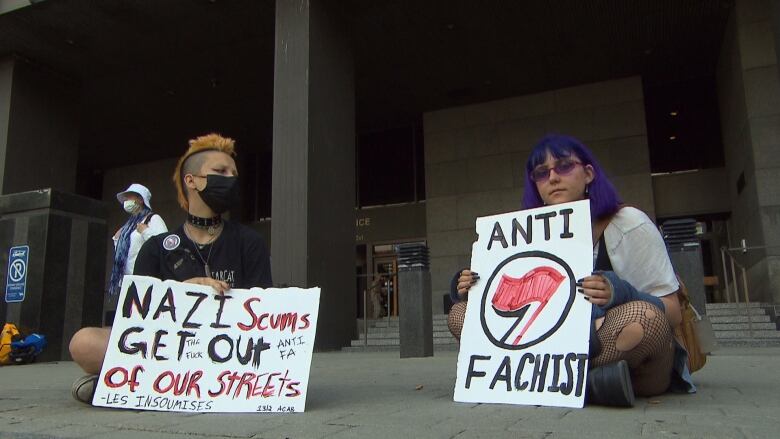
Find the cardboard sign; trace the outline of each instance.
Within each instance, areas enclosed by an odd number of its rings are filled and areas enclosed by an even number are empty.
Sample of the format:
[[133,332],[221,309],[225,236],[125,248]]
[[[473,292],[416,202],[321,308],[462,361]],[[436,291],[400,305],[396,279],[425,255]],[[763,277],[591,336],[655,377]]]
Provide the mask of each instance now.
[[480,279],[470,288],[458,362],[454,400],[462,402],[485,402],[576,407],[583,407],[588,358],[589,329],[592,306],[576,289],[576,280],[591,274],[593,266],[593,250],[589,201],[576,202],[479,218],[476,223],[478,239],[473,246],[471,270],[479,273]]
[[209,287],[139,276],[125,276],[107,352],[93,400],[93,405],[139,410],[198,412],[304,412],[318,312],[320,289],[231,289],[222,296]]

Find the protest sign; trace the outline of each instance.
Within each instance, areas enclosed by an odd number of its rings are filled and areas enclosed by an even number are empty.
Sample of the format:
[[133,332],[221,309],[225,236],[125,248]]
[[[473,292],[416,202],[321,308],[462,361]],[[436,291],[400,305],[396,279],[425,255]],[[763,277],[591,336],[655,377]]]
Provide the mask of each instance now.
[[129,409],[194,412],[304,412],[319,303],[320,288],[250,289],[232,289],[219,296],[211,287],[140,276],[125,276],[123,282],[107,352],[93,400],[93,405]]
[[454,400],[462,402],[486,402],[574,407],[583,407],[588,358],[589,329],[592,305],[576,292],[576,280],[590,274],[593,267],[593,250],[589,202],[587,200],[479,218],[476,223],[478,239],[473,245],[471,270],[480,274],[480,278],[470,289],[458,361]]

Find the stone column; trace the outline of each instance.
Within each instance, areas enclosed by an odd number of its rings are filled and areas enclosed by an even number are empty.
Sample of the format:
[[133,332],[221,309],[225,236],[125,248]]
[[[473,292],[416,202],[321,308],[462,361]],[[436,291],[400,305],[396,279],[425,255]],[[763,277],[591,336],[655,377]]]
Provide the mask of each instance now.
[[780,189],[780,80],[775,42],[780,29],[767,2],[756,0],[737,0],[725,32],[717,74],[722,129],[732,211],[730,229],[731,247],[737,247],[743,238],[749,247],[764,247],[764,249],[751,249],[746,255],[738,254],[738,261],[748,268],[750,296],[752,301],[780,302]]
[[68,345],[73,334],[82,326],[100,326],[105,288],[106,220],[107,208],[102,202],[50,189],[0,196],[0,262],[3,294],[5,290],[10,247],[26,245],[29,249],[25,295],[23,301],[12,303],[0,302],[0,315],[3,319],[46,336],[48,344],[39,361],[69,360]]
[[0,60],[0,194],[7,194],[33,190],[48,187],[72,193],[75,189],[78,152],[79,118],[79,87],[77,83],[44,67],[22,59],[8,57]]
[[356,331],[354,210],[355,206],[355,102],[353,58],[345,24],[340,13],[341,3],[321,0],[277,0],[274,87],[271,257],[274,283],[306,287],[318,286],[322,288],[317,339],[318,349],[337,349],[349,344]]
[[398,276],[400,349],[400,358],[419,357],[433,356],[431,285],[428,257],[428,248],[421,244],[403,244],[398,246],[399,261]]

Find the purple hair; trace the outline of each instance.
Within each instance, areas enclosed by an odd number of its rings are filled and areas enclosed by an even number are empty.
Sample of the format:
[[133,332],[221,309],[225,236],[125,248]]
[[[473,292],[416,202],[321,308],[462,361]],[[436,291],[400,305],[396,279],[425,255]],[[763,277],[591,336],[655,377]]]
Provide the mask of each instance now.
[[592,218],[599,219],[612,214],[617,211],[622,202],[616,190],[607,177],[605,173],[592,154],[581,142],[574,138],[569,136],[553,134],[548,134],[538,142],[532,151],[526,164],[525,185],[523,199],[523,208],[535,208],[545,205],[537,189],[536,184],[530,177],[531,171],[546,161],[548,153],[557,159],[574,155],[585,165],[591,165],[594,170],[594,178],[588,187]]

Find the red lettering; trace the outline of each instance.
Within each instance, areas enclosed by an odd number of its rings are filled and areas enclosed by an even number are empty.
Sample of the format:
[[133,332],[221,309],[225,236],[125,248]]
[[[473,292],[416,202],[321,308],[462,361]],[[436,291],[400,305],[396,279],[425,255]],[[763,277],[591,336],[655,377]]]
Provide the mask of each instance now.
[[222,379],[226,376],[224,375],[230,374],[230,371],[222,371],[217,378],[218,383],[219,382],[220,386],[219,390],[215,392],[215,391],[208,390],[208,395],[212,397],[215,397],[221,395],[224,391],[226,387],[225,383]]
[[[162,394],[167,392],[174,386],[175,382],[174,375],[172,371],[166,371],[157,376],[153,384],[153,390],[158,393]],[[160,385],[161,381],[168,376],[170,382],[165,388],[161,388]]]
[[198,382],[202,376],[203,372],[199,370],[194,372],[188,385],[186,395],[190,396],[193,390],[197,396],[197,398],[200,398],[200,390]]
[[271,328],[280,330],[278,331],[283,331],[290,327],[293,334],[296,328],[297,322],[297,313],[282,313],[284,314],[271,315],[270,320]]
[[146,370],[142,367],[144,366],[137,365],[133,369],[130,375],[129,385],[130,389],[131,392],[135,392],[136,387],[139,385],[137,378],[138,373],[140,372],[144,372]]
[[269,317],[269,314],[267,313],[263,313],[259,318],[257,326],[259,330],[265,330],[269,327],[262,325],[263,320]]
[[274,389],[275,385],[271,384],[271,380],[276,376],[280,375],[280,373],[275,372],[270,374],[269,373],[265,386],[263,387],[262,396],[265,397],[270,397],[274,395]]
[[189,382],[190,373],[188,370],[182,379],[181,374],[176,374],[174,384],[173,391],[175,396],[179,396],[185,393],[186,388],[186,384]]
[[249,299],[244,302],[243,307],[251,317],[252,320],[250,324],[238,323],[237,326],[242,330],[247,331],[253,329],[258,323],[258,317],[254,312],[251,307],[251,302],[260,302],[262,299],[254,297]]
[[267,373],[263,373],[258,375],[257,375],[251,395],[253,397],[262,395],[262,389],[258,385],[259,380],[264,376],[268,374]]
[[309,317],[310,315],[311,314],[307,313],[301,316],[301,322],[305,323],[298,329],[302,330],[307,329],[310,325]]
[[286,370],[284,376],[285,377],[280,378],[280,382],[278,395],[281,395],[286,383],[292,380],[287,378],[289,371],[290,370]]
[[242,386],[247,386],[247,399],[249,399],[249,395],[251,394],[254,387],[252,383],[256,376],[254,373],[249,372],[245,372],[241,377],[240,383],[236,386],[235,392],[233,394],[233,399],[237,399],[241,392]]
[[296,381],[291,381],[286,385],[286,389],[290,391],[291,392],[284,395],[287,397],[296,397],[300,395],[301,395],[301,393],[297,387],[301,383]]
[[240,379],[240,377],[236,372],[232,372],[230,376],[228,378],[228,383],[227,388],[225,391],[225,395],[230,394],[234,384],[236,383],[236,381]]
[[[126,369],[122,367],[114,367],[107,372],[104,377],[104,382],[108,387],[113,388],[117,388],[122,386],[126,384],[128,379],[128,375]],[[122,377],[121,382],[117,383],[114,382],[113,377],[117,373],[121,373]]]

